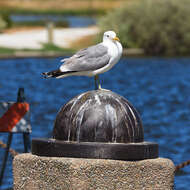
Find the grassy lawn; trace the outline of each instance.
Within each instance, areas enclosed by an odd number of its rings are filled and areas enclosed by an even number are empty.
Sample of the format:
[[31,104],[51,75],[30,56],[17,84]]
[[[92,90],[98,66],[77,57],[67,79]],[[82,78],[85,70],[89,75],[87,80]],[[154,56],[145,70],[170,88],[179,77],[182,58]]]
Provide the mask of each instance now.
[[51,51],[58,52],[62,52],[66,54],[69,53],[73,53],[75,50],[71,48],[62,48],[55,45],[54,44],[44,43],[43,46],[43,48],[38,51],[40,51],[44,52]]
[[47,44],[43,44],[43,47],[40,49],[21,49],[17,50],[19,49],[10,48],[0,47],[0,55],[6,55],[4,54],[12,55],[16,53],[17,52],[23,52],[23,54],[29,52],[36,52],[40,53],[40,52],[44,53],[48,52],[59,53],[63,53],[61,54],[66,55],[74,53],[75,51],[74,49],[64,48],[59,47],[55,45],[46,43]]
[[15,49],[10,48],[0,47],[0,54],[13,54],[15,51]]

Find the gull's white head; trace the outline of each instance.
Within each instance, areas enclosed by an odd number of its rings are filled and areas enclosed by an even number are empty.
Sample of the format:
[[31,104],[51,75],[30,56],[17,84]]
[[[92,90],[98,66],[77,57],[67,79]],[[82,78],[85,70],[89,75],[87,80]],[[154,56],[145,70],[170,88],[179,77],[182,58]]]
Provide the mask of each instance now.
[[103,36],[103,41],[105,41],[109,40],[110,42],[110,40],[114,42],[116,41],[120,41],[118,37],[117,37],[115,32],[113,31],[106,31]]

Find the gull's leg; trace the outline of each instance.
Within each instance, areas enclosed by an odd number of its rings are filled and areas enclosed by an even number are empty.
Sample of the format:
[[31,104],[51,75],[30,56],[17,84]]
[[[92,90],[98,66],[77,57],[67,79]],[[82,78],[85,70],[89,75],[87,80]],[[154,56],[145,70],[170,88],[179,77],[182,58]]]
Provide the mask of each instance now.
[[94,78],[95,80],[95,90],[99,90],[110,91],[110,90],[102,88],[101,89],[100,79],[99,81],[99,76],[97,75],[96,74]]
[[99,76],[97,75],[96,74],[94,78],[95,80],[95,90],[99,90],[101,88],[99,80]]
[[99,78],[99,75],[97,75],[98,86],[98,90],[101,90],[102,89],[101,86]]
[[97,76],[95,74],[94,79],[95,90],[97,90]]
[[95,78],[95,90],[99,90],[110,91],[110,90],[102,88],[101,87],[100,80],[99,79],[99,75],[96,75]]
[[109,90],[102,88],[101,87],[100,80],[99,79],[99,75],[97,75],[93,78],[95,78],[95,90],[100,90],[109,91]]

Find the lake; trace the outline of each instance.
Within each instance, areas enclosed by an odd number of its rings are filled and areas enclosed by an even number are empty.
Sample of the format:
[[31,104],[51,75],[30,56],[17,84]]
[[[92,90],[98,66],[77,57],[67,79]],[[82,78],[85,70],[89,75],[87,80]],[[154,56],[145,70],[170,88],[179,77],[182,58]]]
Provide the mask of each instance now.
[[96,19],[94,17],[84,16],[71,16],[64,15],[66,16],[60,15],[18,15],[20,14],[14,15],[14,14],[10,16],[11,20],[16,23],[26,22],[43,21],[61,22],[63,22],[67,21],[69,25],[69,27],[86,27],[97,24],[96,23]]
[[[123,58],[113,69],[100,76],[102,83],[102,87],[109,89],[123,96],[129,100],[140,113],[144,126],[145,140],[159,143],[160,157],[171,158],[176,165],[190,158],[190,86],[190,58]],[[19,87],[24,87],[27,100],[31,106],[31,122],[33,131],[31,135],[32,138],[43,137],[51,137],[54,120],[59,109],[63,105],[73,97],[83,92],[94,89],[94,83],[93,78],[83,77],[71,77],[63,79],[44,79],[40,76],[42,72],[49,71],[57,68],[61,57],[57,58],[38,58],[12,59],[0,60],[0,101],[16,101],[17,97],[17,91]],[[190,185],[190,171],[188,165],[176,175],[175,182],[175,186],[177,190],[188,190]],[[3,189],[10,187],[12,184],[12,173],[11,158],[9,158],[3,183]],[[22,138],[21,134],[15,134],[13,138],[12,148],[19,152],[23,152]],[[7,135],[0,133],[0,140],[6,141]],[[3,156],[3,151],[0,147],[0,161]]]

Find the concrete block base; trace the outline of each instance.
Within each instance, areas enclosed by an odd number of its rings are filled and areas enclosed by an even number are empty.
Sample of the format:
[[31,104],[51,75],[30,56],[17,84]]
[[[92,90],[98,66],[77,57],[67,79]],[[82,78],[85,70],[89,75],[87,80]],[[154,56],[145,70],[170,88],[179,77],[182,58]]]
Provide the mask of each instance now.
[[173,162],[168,159],[159,158],[155,159],[150,159],[139,161],[121,161],[97,159],[64,158],[56,157],[40,157],[28,153],[17,155],[14,159],[13,163],[14,185],[14,190],[37,190],[41,189],[48,190],[154,190],[172,190],[174,185],[174,172],[175,168]]

